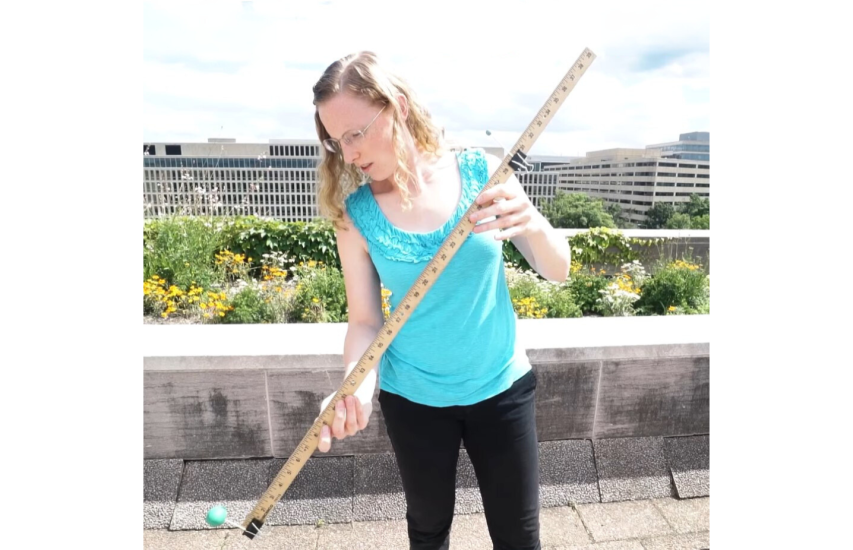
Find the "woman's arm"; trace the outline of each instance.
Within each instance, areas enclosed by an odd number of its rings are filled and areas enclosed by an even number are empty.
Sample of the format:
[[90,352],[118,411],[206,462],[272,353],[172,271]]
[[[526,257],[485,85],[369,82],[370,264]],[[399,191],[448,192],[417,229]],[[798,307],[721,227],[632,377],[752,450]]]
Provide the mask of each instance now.
[[[344,378],[350,373],[377,335],[384,323],[381,305],[381,290],[379,278],[368,252],[366,242],[349,218],[345,217],[345,228],[336,232],[338,252],[343,272],[348,308],[348,325],[344,343],[343,357],[345,368]],[[377,373],[375,368],[369,371],[353,397],[348,396],[337,404],[337,413],[331,427],[323,426],[318,449],[327,453],[331,445],[331,436],[341,439],[355,434],[366,427],[372,410],[372,399],[377,379]],[[335,393],[324,400],[321,406],[322,412]]]

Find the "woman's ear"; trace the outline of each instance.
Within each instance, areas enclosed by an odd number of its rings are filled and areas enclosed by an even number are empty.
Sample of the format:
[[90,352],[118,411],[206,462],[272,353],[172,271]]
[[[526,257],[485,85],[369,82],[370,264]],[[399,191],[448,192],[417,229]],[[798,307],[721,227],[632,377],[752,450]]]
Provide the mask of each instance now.
[[407,119],[409,107],[408,105],[407,98],[402,94],[397,94],[397,100],[400,107],[401,116],[403,121]]

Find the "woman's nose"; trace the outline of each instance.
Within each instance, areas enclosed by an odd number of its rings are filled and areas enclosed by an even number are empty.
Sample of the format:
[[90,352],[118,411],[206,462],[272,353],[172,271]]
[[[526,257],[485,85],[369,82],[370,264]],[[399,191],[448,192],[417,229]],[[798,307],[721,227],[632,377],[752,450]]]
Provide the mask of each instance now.
[[341,142],[342,152],[345,163],[350,164],[354,164],[359,155],[357,150],[355,147],[346,145]]

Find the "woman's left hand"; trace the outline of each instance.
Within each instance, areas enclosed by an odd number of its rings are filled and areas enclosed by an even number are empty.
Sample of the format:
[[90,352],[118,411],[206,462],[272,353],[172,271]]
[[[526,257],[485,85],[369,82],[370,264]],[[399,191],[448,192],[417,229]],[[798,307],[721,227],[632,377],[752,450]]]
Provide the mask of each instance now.
[[527,235],[542,229],[540,222],[542,216],[532,204],[521,184],[516,178],[510,178],[506,183],[496,185],[492,188],[484,192],[476,199],[476,203],[483,205],[482,209],[470,216],[471,221],[475,223],[498,215],[497,219],[477,225],[473,229],[473,233],[481,233],[497,229],[501,230],[495,236],[495,240],[504,240]]

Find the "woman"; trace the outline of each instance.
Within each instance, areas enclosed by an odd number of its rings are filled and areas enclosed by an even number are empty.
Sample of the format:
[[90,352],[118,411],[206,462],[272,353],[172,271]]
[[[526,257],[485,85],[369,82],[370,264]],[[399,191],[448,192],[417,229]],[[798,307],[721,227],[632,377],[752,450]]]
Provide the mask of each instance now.
[[[503,241],[510,239],[537,272],[548,280],[565,281],[570,267],[569,247],[531,203],[515,176],[477,197],[501,161],[477,149],[454,154],[443,145],[442,133],[406,82],[383,67],[374,53],[361,51],[331,64],[314,87],[315,126],[326,151],[319,169],[319,205],[323,215],[334,221],[349,310],[344,348],[345,376],[349,374],[384,324],[380,282],[389,290],[392,312],[475,199],[485,206],[471,218],[477,225],[386,350],[379,363],[380,403],[406,495],[408,531],[411,549],[447,549],[454,508],[457,459],[463,441],[476,473],[493,546],[499,549],[539,549],[538,452],[534,405],[535,377],[523,347],[516,341],[516,320],[505,279],[502,252]],[[323,428],[318,450],[328,453],[332,436],[341,440],[367,427],[378,373],[372,370],[357,392],[338,403],[334,422]]]

